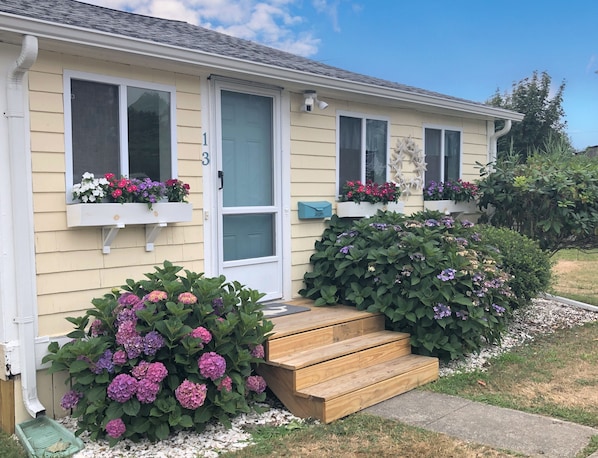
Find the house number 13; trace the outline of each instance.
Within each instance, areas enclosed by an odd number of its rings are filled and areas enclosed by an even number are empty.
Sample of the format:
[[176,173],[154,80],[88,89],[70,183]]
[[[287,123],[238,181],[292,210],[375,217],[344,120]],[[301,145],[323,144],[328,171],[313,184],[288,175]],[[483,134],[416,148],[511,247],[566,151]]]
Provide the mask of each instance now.
[[[206,166],[210,163],[210,159],[209,152],[205,151],[202,154],[202,165]],[[205,133],[203,133],[203,146],[207,146],[207,134]]]

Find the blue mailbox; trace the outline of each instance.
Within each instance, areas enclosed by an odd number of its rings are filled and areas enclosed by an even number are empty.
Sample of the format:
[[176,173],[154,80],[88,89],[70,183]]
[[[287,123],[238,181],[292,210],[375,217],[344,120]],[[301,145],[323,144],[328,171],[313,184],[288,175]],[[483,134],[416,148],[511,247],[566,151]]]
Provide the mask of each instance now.
[[332,216],[332,204],[326,201],[304,202],[299,201],[298,204],[298,213],[299,219],[318,219],[330,217]]

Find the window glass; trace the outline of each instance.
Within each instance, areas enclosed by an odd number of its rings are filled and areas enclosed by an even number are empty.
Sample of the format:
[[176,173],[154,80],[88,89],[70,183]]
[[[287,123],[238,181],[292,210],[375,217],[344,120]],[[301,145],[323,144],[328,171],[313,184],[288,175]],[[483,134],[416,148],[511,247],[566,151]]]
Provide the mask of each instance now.
[[452,130],[425,128],[425,157],[427,168],[425,175],[426,186],[433,182],[438,182],[450,180],[456,180],[460,178],[461,146],[461,132]]
[[170,96],[169,92],[132,87],[127,87],[127,110],[129,165],[129,177],[142,178],[148,177],[156,181],[166,181],[172,177],[171,168]]
[[388,125],[387,121],[345,116],[340,116],[339,123],[339,194],[343,185],[348,181],[360,180],[365,182],[369,180],[383,184],[386,180],[387,170]]
[[79,182],[83,173],[90,172],[100,176],[108,172],[120,174],[119,159],[120,142],[119,121],[118,86],[114,85],[73,79],[71,83],[72,142],[73,158],[73,183]]

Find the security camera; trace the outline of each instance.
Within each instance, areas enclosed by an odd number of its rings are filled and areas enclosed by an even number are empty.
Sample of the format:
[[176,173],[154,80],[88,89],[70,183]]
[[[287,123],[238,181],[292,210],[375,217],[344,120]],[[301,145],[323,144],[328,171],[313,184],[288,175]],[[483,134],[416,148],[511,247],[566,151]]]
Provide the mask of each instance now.
[[304,104],[306,113],[307,112],[311,112],[313,110],[314,102],[314,98],[308,95],[307,95],[305,99],[305,104]]

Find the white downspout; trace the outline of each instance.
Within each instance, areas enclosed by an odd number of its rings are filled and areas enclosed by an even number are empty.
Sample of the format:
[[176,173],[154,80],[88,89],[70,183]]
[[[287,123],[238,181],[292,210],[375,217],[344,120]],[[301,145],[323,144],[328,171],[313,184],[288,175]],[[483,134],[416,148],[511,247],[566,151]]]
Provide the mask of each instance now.
[[497,159],[497,139],[509,133],[511,129],[512,124],[512,120],[505,120],[505,125],[501,130],[494,132],[494,122],[489,120],[488,124],[489,130],[493,132],[490,136],[489,147],[489,158],[488,156],[489,163],[494,163]]
[[23,39],[20,55],[8,70],[7,87],[7,110],[10,174],[12,182],[11,189],[15,190],[12,195],[12,213],[15,277],[19,283],[15,289],[19,296],[14,298],[17,304],[17,317],[13,318],[19,329],[19,350],[21,370],[21,380],[23,401],[26,409],[33,418],[45,414],[45,409],[39,400],[37,394],[35,349],[37,302],[33,215],[33,201],[31,155],[26,146],[25,139],[28,134],[25,122],[25,92],[23,82],[25,75],[37,59],[38,51],[38,39],[27,34]]

